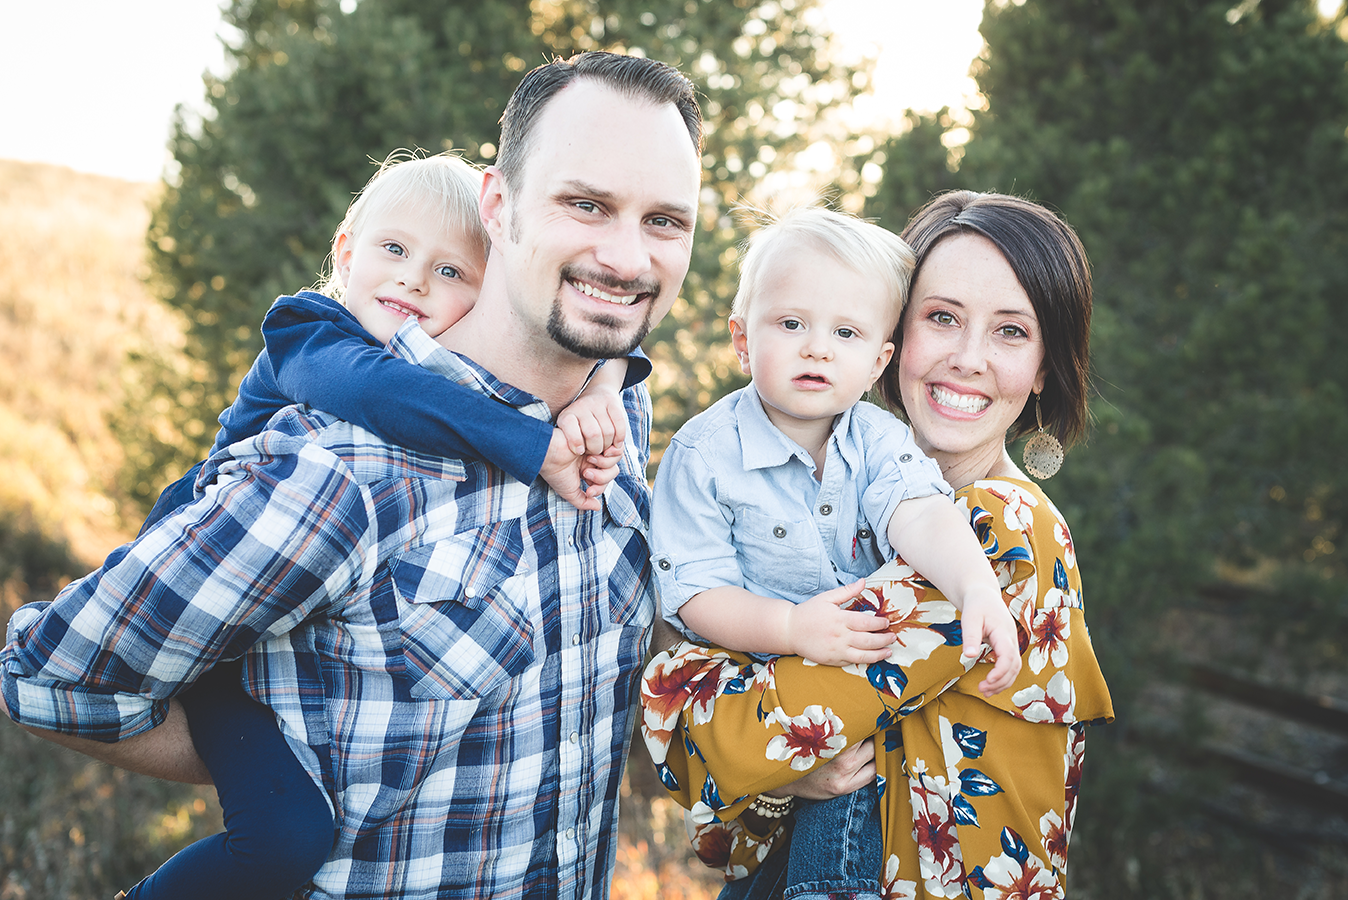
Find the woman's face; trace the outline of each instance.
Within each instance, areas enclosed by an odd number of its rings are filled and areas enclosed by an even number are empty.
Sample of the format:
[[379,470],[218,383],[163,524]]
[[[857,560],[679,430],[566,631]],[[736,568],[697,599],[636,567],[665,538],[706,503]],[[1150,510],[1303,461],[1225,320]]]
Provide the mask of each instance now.
[[1030,394],[1043,388],[1044,343],[1034,308],[1007,261],[992,242],[981,236],[965,234],[945,239],[930,250],[912,287],[910,305],[904,315],[903,338],[899,356],[899,387],[918,445],[938,463],[955,487],[1001,472],[1006,432],[1021,412]]

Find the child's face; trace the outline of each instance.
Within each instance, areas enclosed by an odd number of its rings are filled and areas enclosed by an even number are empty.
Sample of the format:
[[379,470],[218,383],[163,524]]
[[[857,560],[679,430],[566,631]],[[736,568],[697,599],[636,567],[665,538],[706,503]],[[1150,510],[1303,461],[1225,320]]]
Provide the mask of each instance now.
[[355,234],[340,233],[334,245],[335,269],[345,286],[344,302],[362,326],[380,341],[386,343],[409,317],[415,317],[427,334],[435,338],[465,315],[477,301],[485,264],[480,243],[466,235],[445,230],[441,217],[420,204],[404,204],[373,211]]
[[894,305],[879,280],[865,277],[821,251],[792,248],[767,261],[776,268],[761,280],[758,292],[750,299],[747,315],[731,317],[732,341],[744,372],[752,377],[770,420],[785,432],[793,433],[800,424],[811,423],[830,424],[833,417],[854,405],[878,378],[895,349],[889,340],[894,324]]

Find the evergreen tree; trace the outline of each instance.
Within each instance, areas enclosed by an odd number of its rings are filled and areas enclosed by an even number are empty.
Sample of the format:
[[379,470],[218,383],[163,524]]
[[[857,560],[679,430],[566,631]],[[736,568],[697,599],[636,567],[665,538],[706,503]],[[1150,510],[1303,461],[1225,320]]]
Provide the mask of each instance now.
[[[181,412],[177,430],[131,413],[120,425],[129,456],[128,489],[143,502],[151,500],[167,478],[201,454],[215,432],[214,418],[232,399],[239,379],[261,347],[258,324],[274,297],[314,283],[351,194],[374,172],[371,163],[396,148],[459,149],[470,159],[491,162],[502,108],[525,70],[547,59],[600,48],[632,52],[667,61],[693,77],[705,99],[707,176],[692,268],[678,306],[653,337],[658,436],[667,434],[734,384],[739,376],[723,324],[734,285],[735,232],[729,209],[749,196],[769,167],[784,170],[830,121],[823,110],[851,98],[866,77],[825,64],[827,42],[807,14],[817,0],[612,0],[554,0],[550,2],[363,0],[347,13],[336,0],[234,0],[224,15],[240,34],[230,48],[231,73],[207,80],[209,112],[198,121],[180,111],[171,143],[177,167],[151,225],[149,240],[159,294],[187,315],[190,370],[178,372],[148,359],[146,379]],[[850,168],[837,178],[844,188],[859,183]]]

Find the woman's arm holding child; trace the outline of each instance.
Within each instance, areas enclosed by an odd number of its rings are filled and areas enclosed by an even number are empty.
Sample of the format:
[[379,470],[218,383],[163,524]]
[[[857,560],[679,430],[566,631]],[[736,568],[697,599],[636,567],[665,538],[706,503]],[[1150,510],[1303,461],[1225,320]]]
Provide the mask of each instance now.
[[888,538],[895,551],[904,561],[937,587],[961,613],[964,657],[980,656],[982,642],[989,644],[996,655],[996,665],[978,688],[988,697],[1011,685],[1018,674],[1021,663],[1016,625],[1007,608],[997,578],[968,522],[948,498],[940,494],[904,500],[898,504],[888,526]]

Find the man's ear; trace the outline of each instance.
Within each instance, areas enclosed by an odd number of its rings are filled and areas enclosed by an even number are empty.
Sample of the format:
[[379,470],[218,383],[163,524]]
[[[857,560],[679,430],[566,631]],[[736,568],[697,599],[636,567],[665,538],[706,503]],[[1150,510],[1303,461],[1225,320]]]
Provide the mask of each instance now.
[[736,315],[729,316],[728,322],[732,340],[732,346],[739,360],[743,374],[751,376],[749,351],[747,340],[747,334],[743,317]]
[[483,183],[479,199],[479,212],[482,223],[493,243],[503,239],[507,225],[505,221],[507,204],[505,178],[497,166],[488,166],[484,171]]

